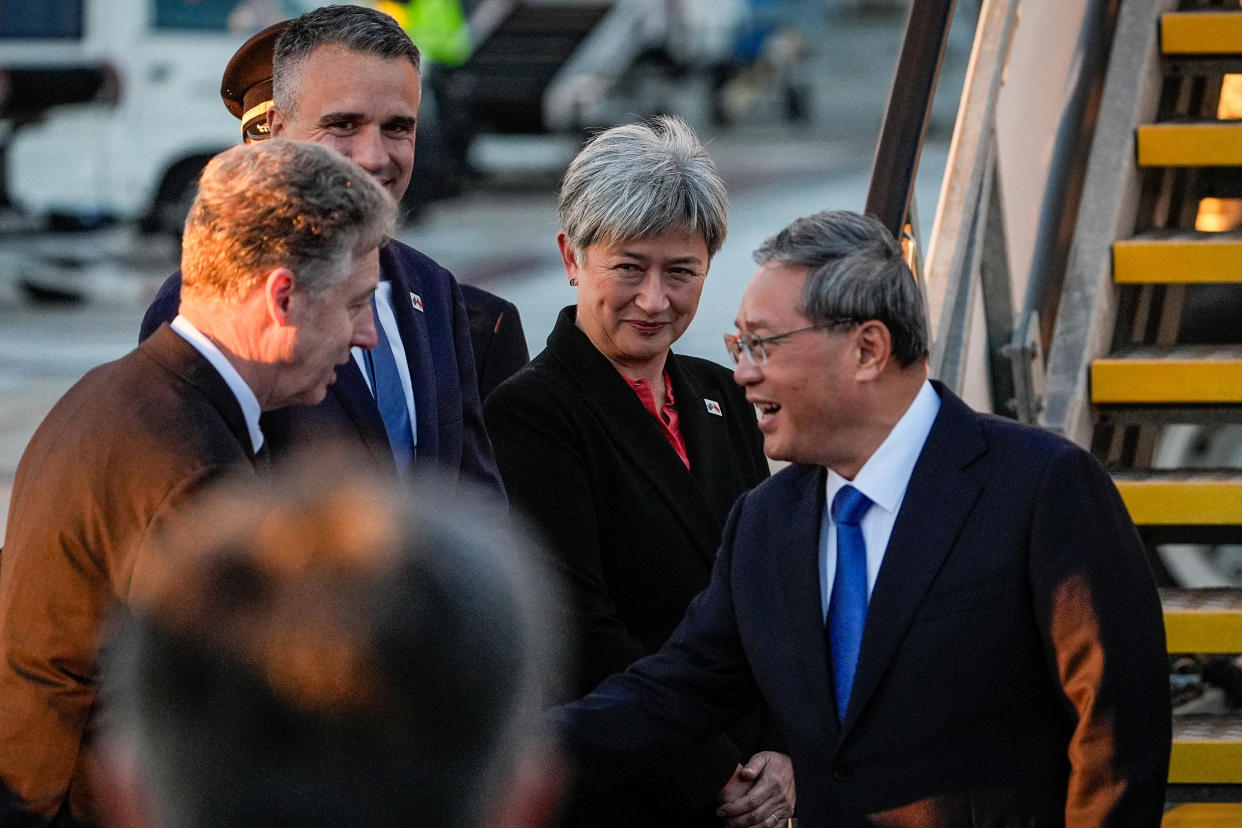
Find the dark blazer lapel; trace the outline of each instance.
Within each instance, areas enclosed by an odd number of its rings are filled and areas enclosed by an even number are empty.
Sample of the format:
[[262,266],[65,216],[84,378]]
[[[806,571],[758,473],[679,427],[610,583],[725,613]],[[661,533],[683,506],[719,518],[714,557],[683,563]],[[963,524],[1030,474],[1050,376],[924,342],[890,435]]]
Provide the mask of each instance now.
[[[681,488],[679,476],[664,480],[678,489],[677,496],[669,500],[672,507],[680,511],[682,520],[692,527],[691,535],[696,539],[717,536],[731,507],[738,477],[737,465],[746,459],[733,457],[724,447],[729,446],[729,417],[739,414],[730,410],[730,400],[710,381],[684,369],[685,365],[675,354],[670,354],[667,366],[673,386],[680,426],[690,462],[690,474],[698,484],[690,498]],[[711,400],[720,410],[720,415],[708,412],[706,400]],[[712,561],[717,550],[711,548],[702,550]]]
[[165,323],[138,346],[159,364],[203,393],[220,413],[231,431],[249,456],[253,459],[254,454],[249,432],[239,403],[223,377],[198,350]]
[[417,419],[417,456],[422,459],[439,457],[439,426],[438,388],[431,356],[432,351],[425,313],[415,309],[412,294],[422,296],[423,291],[416,274],[399,266],[390,244],[381,248],[381,276],[391,281],[392,305],[400,332],[410,374]]
[[[696,539],[718,535],[723,520],[715,517],[697,482],[672,450],[659,427],[625,380],[575,325],[572,307],[563,310],[548,340],[549,351],[568,365],[570,377],[581,376],[591,391],[583,395],[584,404],[590,407],[622,453],[628,456],[650,483],[652,488],[687,527],[691,536]],[[698,546],[707,563],[714,561],[716,549]],[[711,532],[702,532],[704,520],[712,522]],[[679,415],[682,404],[678,396]]]
[[800,466],[792,497],[774,503],[775,511],[765,519],[765,542],[773,547],[763,552],[779,563],[784,595],[789,596],[785,605],[792,631],[789,641],[796,653],[810,698],[817,702],[817,710],[830,745],[835,743],[838,727],[833,690],[829,682],[829,662],[824,632],[824,615],[820,588],[819,543],[824,503],[824,468],[816,466]]
[[354,424],[365,446],[383,468],[391,464],[392,452],[384,425],[371,391],[352,354],[347,363],[336,368],[337,379],[329,388],[329,393],[335,396],[343,410]]
[[895,654],[919,604],[952,547],[959,532],[984,486],[965,468],[987,449],[976,414],[939,383],[934,383],[942,405],[914,469],[885,554],[869,606],[855,682],[843,731],[848,731]]

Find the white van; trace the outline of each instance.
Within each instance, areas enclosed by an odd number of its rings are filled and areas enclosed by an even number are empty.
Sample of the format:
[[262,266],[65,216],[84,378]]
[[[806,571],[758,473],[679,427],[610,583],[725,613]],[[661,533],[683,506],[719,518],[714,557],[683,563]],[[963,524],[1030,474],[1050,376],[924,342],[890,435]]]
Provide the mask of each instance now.
[[[3,69],[106,68],[115,81],[114,103],[68,104],[51,109],[37,123],[17,127],[7,150],[4,191],[21,212],[35,216],[58,214],[84,219],[138,220],[142,229],[178,236],[202,167],[211,156],[240,140],[240,124],[225,112],[219,92],[221,74],[230,57],[249,36],[268,25],[327,3],[310,0],[0,0],[0,114],[3,118]],[[542,101],[519,102],[545,114],[538,129],[571,134],[586,128],[629,120],[636,113],[665,109],[680,86],[709,94],[706,71],[729,58],[729,44],[745,16],[743,0],[600,0],[610,13],[558,70]],[[453,165],[439,162],[445,153],[429,88],[423,99],[414,185],[406,195],[406,209],[452,190]],[[466,0],[476,40],[504,24],[510,12],[582,4],[573,0]],[[687,85],[681,76],[655,79],[653,95],[644,95],[641,53],[664,50],[697,73],[705,83]],[[485,129],[493,112],[460,109]],[[482,84],[509,70],[484,64]],[[526,65],[524,52],[500,56]],[[500,83],[491,91],[507,96],[509,88]],[[620,82],[636,67],[635,83]],[[468,142],[476,124],[463,132]]]
[[15,130],[7,153],[7,193],[17,208],[32,215],[59,213],[80,217],[138,219],[145,229],[178,233],[200,170],[210,156],[240,141],[239,124],[224,110],[219,93],[221,73],[229,58],[249,36],[265,26],[318,5],[300,0],[0,0],[0,68],[50,68],[106,65],[117,82],[115,104],[72,104],[55,108],[40,122]]

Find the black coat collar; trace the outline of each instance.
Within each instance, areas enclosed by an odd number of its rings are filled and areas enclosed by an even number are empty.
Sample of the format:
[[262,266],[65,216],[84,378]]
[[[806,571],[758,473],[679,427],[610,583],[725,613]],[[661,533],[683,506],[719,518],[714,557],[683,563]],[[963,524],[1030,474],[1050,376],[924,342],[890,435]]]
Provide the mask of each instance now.
[[731,456],[727,417],[709,413],[705,402],[709,398],[729,414],[729,403],[707,375],[670,351],[664,365],[674,389],[674,397],[691,467],[688,471],[628,382],[576,324],[576,307],[563,308],[547,341],[548,354],[560,363],[582,393],[582,401],[612,435],[614,441],[644,473],[652,487],[681,520],[706,560],[715,560],[716,543],[706,544],[704,539],[717,538],[736,493],[732,468],[738,459]]

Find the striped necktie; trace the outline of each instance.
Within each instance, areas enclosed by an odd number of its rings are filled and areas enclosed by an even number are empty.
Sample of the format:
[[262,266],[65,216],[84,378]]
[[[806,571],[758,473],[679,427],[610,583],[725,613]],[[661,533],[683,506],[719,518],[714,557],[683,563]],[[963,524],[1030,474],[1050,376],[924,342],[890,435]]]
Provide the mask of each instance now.
[[378,408],[386,429],[398,471],[404,474],[412,466],[414,455],[414,446],[410,415],[405,393],[390,344],[380,320],[374,294],[371,299],[377,335],[377,345],[366,353],[366,362]]

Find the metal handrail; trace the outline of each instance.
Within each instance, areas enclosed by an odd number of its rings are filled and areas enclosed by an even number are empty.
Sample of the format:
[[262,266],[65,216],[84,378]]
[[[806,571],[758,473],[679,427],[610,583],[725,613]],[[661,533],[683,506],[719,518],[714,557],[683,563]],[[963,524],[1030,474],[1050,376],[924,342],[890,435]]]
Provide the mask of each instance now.
[[975,294],[987,235],[987,222],[979,216],[999,206],[989,203],[996,192],[995,112],[1017,21],[1019,0],[984,0],[980,12],[932,230],[927,239],[924,285],[932,343],[931,374],[961,392],[968,347],[972,298]]
[[1090,403],[1088,379],[1091,361],[1108,353],[1115,327],[1118,296],[1111,283],[1112,244],[1133,231],[1139,207],[1142,178],[1136,164],[1134,143],[1135,125],[1155,121],[1164,80],[1159,44],[1159,27],[1153,24],[1160,14],[1180,7],[1176,0],[1130,0],[1120,5],[1114,37],[1114,46],[1110,53],[1099,115],[1083,185],[1083,208],[1076,218],[1048,359],[1046,404],[1039,423],[1084,446],[1090,446],[1095,425]]
[[907,22],[905,35],[877,144],[870,185],[864,211],[880,220],[897,238],[901,238],[907,221],[922,144],[930,114],[956,0],[913,0]]

